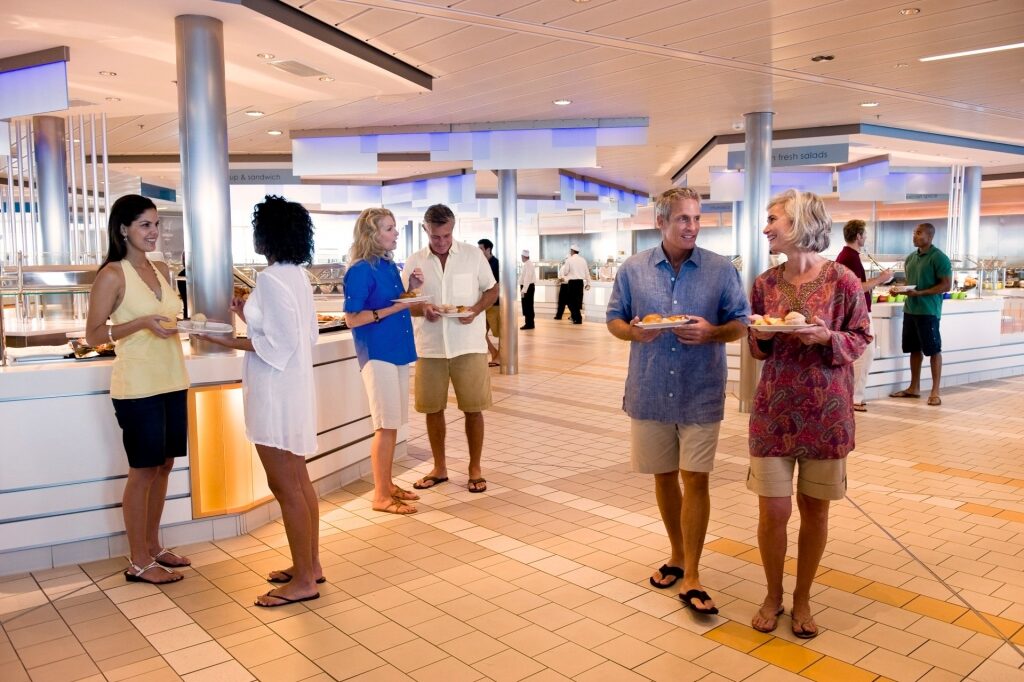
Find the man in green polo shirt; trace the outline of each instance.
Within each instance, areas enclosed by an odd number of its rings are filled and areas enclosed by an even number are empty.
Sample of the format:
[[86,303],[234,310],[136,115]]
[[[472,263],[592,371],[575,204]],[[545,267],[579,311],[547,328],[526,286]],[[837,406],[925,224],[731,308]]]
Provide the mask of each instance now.
[[932,382],[928,405],[941,405],[940,386],[942,363],[939,324],[943,299],[941,295],[951,289],[952,270],[949,258],[939,249],[932,245],[936,228],[930,223],[921,223],[914,229],[913,244],[917,249],[905,258],[905,271],[907,283],[916,287],[906,292],[902,341],[902,352],[910,353],[911,365],[911,380],[908,388],[889,394],[895,398],[919,398],[921,370],[924,356],[929,356]]

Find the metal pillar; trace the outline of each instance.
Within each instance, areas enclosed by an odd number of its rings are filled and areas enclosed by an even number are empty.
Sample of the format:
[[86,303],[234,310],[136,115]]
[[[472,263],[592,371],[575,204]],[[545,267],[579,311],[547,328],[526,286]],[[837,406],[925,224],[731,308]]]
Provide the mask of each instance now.
[[[744,212],[745,219],[741,227],[740,252],[743,264],[742,277],[745,289],[749,295],[755,278],[768,267],[769,262],[767,245],[761,231],[771,189],[771,174],[772,112],[752,112],[745,115]],[[752,357],[745,343],[741,345],[739,408],[740,413],[749,413],[752,408],[754,394],[760,373],[759,363]]]
[[960,209],[960,241],[962,245],[961,257],[968,257],[975,261],[982,255],[979,251],[980,217],[982,177],[982,166],[971,166],[964,168],[962,187],[962,199]]
[[743,221],[743,202],[732,202],[732,244],[731,255],[735,256],[740,255],[742,251],[741,242],[741,229]]
[[[187,257],[187,276],[190,312],[204,314],[211,320],[231,321],[230,304],[232,293],[232,266],[225,87],[223,25],[219,19],[195,15],[183,15],[175,18],[177,60],[179,134]],[[211,343],[199,341],[192,337],[193,351],[202,354],[230,352]]]
[[33,119],[34,146],[41,231],[41,264],[69,264],[71,253],[68,220],[68,197],[67,161],[64,118],[51,116],[38,116]]
[[516,302],[518,298],[517,273],[518,252],[517,241],[517,170],[498,170],[498,197],[500,209],[500,219],[498,225],[498,235],[499,249],[502,256],[500,263],[500,312],[501,322],[500,345],[500,373],[510,375],[518,374],[518,318],[516,310]]

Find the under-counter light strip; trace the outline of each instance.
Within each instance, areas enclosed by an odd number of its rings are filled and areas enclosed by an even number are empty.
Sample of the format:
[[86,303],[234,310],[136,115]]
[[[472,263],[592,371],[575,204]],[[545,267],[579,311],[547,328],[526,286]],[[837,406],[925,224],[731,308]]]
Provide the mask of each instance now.
[[1024,48],[1024,42],[1020,43],[992,47],[946,54],[920,58],[919,61],[924,62],[936,61],[961,57],[990,53],[1015,49]]

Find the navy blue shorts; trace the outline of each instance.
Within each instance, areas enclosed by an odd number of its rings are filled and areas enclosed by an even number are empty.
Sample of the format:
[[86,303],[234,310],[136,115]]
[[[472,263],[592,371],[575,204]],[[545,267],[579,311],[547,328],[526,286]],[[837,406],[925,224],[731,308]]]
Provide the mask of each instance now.
[[188,436],[187,405],[187,390],[182,390],[136,399],[112,399],[115,414],[123,435],[123,442],[130,468],[145,468],[163,465],[167,459],[186,455]]
[[922,353],[926,356],[931,356],[941,353],[940,319],[936,316],[904,313],[904,318],[902,336],[902,349],[904,353]]

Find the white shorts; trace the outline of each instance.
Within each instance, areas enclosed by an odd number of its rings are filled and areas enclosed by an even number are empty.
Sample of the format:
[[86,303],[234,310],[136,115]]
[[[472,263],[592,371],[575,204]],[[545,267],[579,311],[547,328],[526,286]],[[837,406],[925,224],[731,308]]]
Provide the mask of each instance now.
[[360,371],[369,401],[373,430],[384,429],[396,430],[408,421],[410,365],[398,365],[378,360],[369,360]]

